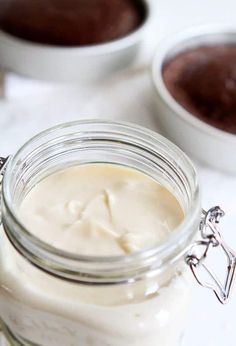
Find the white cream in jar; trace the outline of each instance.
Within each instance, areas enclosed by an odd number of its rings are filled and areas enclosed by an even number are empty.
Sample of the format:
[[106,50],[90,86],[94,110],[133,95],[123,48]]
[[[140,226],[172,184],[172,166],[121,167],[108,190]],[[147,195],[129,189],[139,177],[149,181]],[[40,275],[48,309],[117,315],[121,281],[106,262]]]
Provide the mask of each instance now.
[[[11,246],[3,233],[0,242],[2,246],[0,268],[1,272],[0,307],[4,321],[13,332],[26,340],[44,346],[173,346],[177,344],[184,323],[185,313],[189,298],[189,287],[184,270],[175,267],[156,277],[135,283],[105,286],[81,285],[67,282],[49,275],[27,263]],[[183,220],[184,214],[179,202],[171,192],[150,177],[136,170],[115,165],[99,164],[89,164],[68,168],[46,177],[33,188],[24,199],[19,209],[19,220],[37,237],[56,248],[81,255],[102,256],[120,255],[124,256],[160,244]]]
[[99,255],[103,256],[116,255],[124,255],[157,245],[167,237],[183,220],[183,211],[177,199],[164,187],[148,176],[136,170],[115,165],[101,164],[89,164],[69,168],[51,175],[46,178],[31,190],[24,200],[19,211],[19,217],[22,222],[35,236],[57,248],[82,255]]

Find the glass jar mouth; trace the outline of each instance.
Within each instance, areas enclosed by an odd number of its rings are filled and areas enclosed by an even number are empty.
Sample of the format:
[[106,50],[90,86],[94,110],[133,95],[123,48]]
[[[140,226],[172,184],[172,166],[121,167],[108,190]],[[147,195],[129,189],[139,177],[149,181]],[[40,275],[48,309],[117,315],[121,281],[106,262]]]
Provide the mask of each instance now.
[[[166,263],[174,262],[186,252],[196,234],[200,220],[201,210],[198,181],[195,169],[191,161],[178,147],[162,136],[152,131],[139,126],[124,122],[114,122],[99,120],[87,120],[62,124],[43,131],[25,143],[9,161],[4,174],[2,185],[2,220],[5,231],[13,246],[33,264],[50,273],[74,281],[90,282],[95,279],[105,284],[115,280],[121,281],[134,280],[132,273],[136,272],[135,277],[162,269]],[[27,179],[35,179],[32,176],[25,178],[23,172],[29,170],[31,164],[35,164],[36,157],[41,159],[41,163],[52,159],[54,155],[60,158],[60,154],[65,149],[66,145],[72,145],[71,150],[74,145],[78,145],[78,150],[83,149],[82,142],[94,142],[99,147],[100,141],[112,152],[115,148],[120,155],[122,151],[133,149],[133,156],[136,150],[140,160],[144,163],[140,170],[144,171],[148,161],[152,167],[150,171],[161,169],[161,178],[167,181],[170,177],[167,173],[167,168],[174,171],[188,194],[188,207],[186,207],[184,220],[163,242],[150,248],[124,256],[91,256],[79,255],[57,249],[34,236],[21,222],[17,216],[17,203],[19,203],[18,184],[27,185]],[[107,163],[112,163],[107,152],[107,159],[86,161],[92,163],[100,162]],[[113,275],[104,279],[108,270],[113,266]],[[48,154],[53,155],[42,159],[42,155]],[[161,154],[163,167],[158,160]],[[81,278],[81,273],[86,275],[86,279]],[[122,273],[122,280],[117,272]],[[142,269],[138,275],[137,268]],[[131,147],[123,148],[126,144]],[[72,165],[74,159],[68,163]],[[126,161],[124,165],[130,166]],[[112,148],[112,143],[117,146]],[[34,168],[40,169],[41,165]],[[54,167],[59,167],[56,163]]]

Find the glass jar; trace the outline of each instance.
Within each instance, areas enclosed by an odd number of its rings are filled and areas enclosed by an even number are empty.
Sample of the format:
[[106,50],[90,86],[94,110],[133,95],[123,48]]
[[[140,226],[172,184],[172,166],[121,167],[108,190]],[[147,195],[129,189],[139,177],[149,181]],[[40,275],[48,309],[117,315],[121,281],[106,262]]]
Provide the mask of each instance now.
[[[191,289],[188,264],[197,278],[196,269],[211,247],[223,246],[217,238],[215,224],[220,216],[210,213],[202,214],[197,177],[191,162],[183,152],[163,137],[151,131],[133,125],[100,121],[85,121],[65,124],[45,131],[27,142],[14,156],[7,160],[2,159],[2,229],[0,233],[0,314],[3,333],[10,344],[19,345],[70,346],[173,346],[178,344],[184,328]],[[134,168],[147,174],[168,188],[178,199],[185,213],[184,221],[164,242],[155,247],[125,256],[102,257],[77,255],[56,249],[33,236],[21,223],[17,216],[18,207],[30,189],[46,176],[63,168],[80,164],[100,162],[118,164]],[[205,249],[202,255],[195,254],[195,247],[201,245]],[[229,293],[233,275],[231,270],[226,288]],[[199,223],[203,239],[194,242],[199,232]],[[233,256],[225,246],[225,250],[231,260]],[[211,287],[218,295],[217,288]]]

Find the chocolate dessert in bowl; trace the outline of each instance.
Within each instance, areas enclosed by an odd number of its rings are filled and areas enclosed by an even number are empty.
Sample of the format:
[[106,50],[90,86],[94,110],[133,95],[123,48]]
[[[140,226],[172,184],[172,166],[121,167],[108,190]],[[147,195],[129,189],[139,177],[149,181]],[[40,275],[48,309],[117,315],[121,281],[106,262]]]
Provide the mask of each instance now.
[[158,119],[165,133],[187,152],[209,165],[231,172],[236,172],[236,157],[235,153],[236,147],[236,28],[228,25],[213,26],[209,25],[191,29],[173,36],[160,45],[154,59],[152,69],[152,75],[154,83]]
[[128,66],[136,56],[145,29],[150,19],[150,9],[149,2],[145,0],[92,0],[88,1],[80,0],[13,0],[0,2],[0,63],[2,67],[39,79],[70,82],[90,82],[99,81],[112,73]]

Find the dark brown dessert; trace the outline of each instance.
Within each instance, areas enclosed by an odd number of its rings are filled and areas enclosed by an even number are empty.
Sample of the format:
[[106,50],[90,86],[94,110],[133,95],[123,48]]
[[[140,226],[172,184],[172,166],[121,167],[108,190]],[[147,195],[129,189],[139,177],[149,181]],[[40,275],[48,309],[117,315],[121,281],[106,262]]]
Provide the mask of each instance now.
[[122,37],[130,33],[139,27],[146,17],[145,7],[142,1],[132,0],[2,0],[0,3],[0,26],[1,30],[23,39],[43,44],[63,46],[82,46],[105,43]]
[[202,46],[185,51],[179,54],[166,62],[163,68],[163,75],[164,81],[169,91],[176,100],[187,110],[209,124],[225,131],[236,134],[236,45],[230,44],[220,44],[211,46]]

